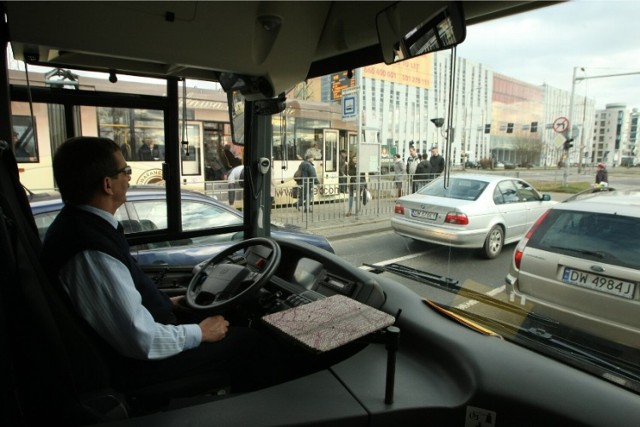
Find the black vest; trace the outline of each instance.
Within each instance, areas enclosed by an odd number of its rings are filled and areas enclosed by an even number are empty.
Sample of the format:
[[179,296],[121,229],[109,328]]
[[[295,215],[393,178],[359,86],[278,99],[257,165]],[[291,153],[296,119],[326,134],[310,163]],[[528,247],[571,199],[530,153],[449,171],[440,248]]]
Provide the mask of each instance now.
[[96,250],[112,256],[122,262],[129,270],[136,288],[142,297],[142,303],[152,315],[156,322],[166,324],[176,324],[176,318],[172,311],[172,303],[167,295],[159,291],[153,281],[140,268],[135,260],[130,254],[130,248],[123,233],[113,228],[111,224],[102,218],[90,212],[67,205],[61,211],[48,229],[44,242],[42,254],[42,263],[51,282],[58,284],[58,275],[61,268],[77,253],[86,250]]

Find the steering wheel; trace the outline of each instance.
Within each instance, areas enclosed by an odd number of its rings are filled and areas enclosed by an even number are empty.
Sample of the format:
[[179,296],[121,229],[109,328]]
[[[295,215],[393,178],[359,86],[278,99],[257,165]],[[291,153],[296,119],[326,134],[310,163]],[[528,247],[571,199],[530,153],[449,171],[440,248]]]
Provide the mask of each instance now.
[[220,313],[244,301],[267,283],[279,265],[281,258],[281,250],[279,245],[271,238],[258,237],[242,241],[229,247],[209,260],[192,279],[186,292],[185,298],[187,306],[193,309],[211,312],[211,314]]

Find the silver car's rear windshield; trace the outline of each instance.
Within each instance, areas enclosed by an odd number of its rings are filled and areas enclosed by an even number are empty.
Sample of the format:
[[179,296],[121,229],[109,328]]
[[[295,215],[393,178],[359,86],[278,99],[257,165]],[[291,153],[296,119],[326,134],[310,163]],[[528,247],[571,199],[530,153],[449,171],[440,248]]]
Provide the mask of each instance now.
[[442,178],[438,178],[426,186],[421,188],[417,193],[430,196],[468,200],[476,200],[484,190],[488,184],[488,182],[470,179],[452,178],[447,188],[444,187]]
[[[553,209],[534,234],[528,244],[541,250],[574,256],[579,252],[581,257],[609,264],[632,268],[640,269],[640,218],[609,214]],[[588,252],[583,249],[590,248]]]

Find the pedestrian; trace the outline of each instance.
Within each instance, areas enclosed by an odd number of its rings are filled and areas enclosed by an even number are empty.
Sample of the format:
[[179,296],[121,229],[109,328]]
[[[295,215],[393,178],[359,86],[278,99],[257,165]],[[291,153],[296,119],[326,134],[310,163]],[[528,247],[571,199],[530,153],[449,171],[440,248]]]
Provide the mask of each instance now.
[[608,170],[607,172],[606,165],[603,163],[598,163],[597,166],[597,172],[595,178],[595,183],[597,186],[601,186],[605,187],[609,185]]
[[347,210],[346,216],[348,217],[352,215],[352,211],[355,191],[355,186],[357,174],[357,157],[354,153],[349,161],[348,165],[349,187],[348,212]]
[[433,178],[431,161],[427,159],[427,155],[425,153],[422,160],[418,164],[415,171],[413,183],[414,185],[414,192],[418,191],[421,187],[427,184]]
[[228,189],[229,189],[228,194],[229,205],[234,206],[235,201],[238,194],[239,196],[238,188],[243,188],[243,180],[240,175],[243,175],[244,165],[240,164],[231,169],[227,177]]
[[396,186],[397,192],[397,197],[402,197],[403,193],[403,185],[405,169],[405,165],[402,159],[400,154],[396,154],[396,158],[393,169],[394,169],[394,181]]
[[415,148],[412,144],[409,149],[409,156],[407,160],[406,169],[410,184],[410,188],[412,189],[412,192],[415,192],[415,186],[413,183],[414,176],[419,160]]
[[438,148],[434,146],[431,150],[431,156],[429,160],[431,167],[431,172],[433,175],[433,177],[437,177],[439,175],[444,171],[445,167],[445,158],[439,155]]
[[339,163],[338,167],[339,179],[339,193],[347,193],[348,189],[347,190],[348,170],[348,163],[346,150],[342,149],[339,153]]
[[297,208],[303,207],[303,212],[312,212],[314,186],[319,183],[314,165],[313,166],[314,152],[308,152],[305,156],[304,160],[300,165],[301,173],[300,177],[301,181],[301,190],[299,191]]
[[348,210],[346,214],[347,217],[352,216],[353,205],[356,193],[358,194],[363,193],[366,189],[366,180],[363,173],[360,174],[360,184],[358,184],[357,173],[357,156],[353,155],[350,160],[348,165],[349,185],[349,189]]

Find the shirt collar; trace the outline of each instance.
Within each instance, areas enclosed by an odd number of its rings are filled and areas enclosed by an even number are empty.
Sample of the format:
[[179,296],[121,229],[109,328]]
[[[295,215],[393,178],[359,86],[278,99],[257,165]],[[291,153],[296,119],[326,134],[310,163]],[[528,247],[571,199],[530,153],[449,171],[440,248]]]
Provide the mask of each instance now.
[[94,214],[104,219],[110,223],[117,230],[118,222],[113,215],[108,212],[98,208],[92,206],[86,205],[78,205],[77,208],[81,209]]

